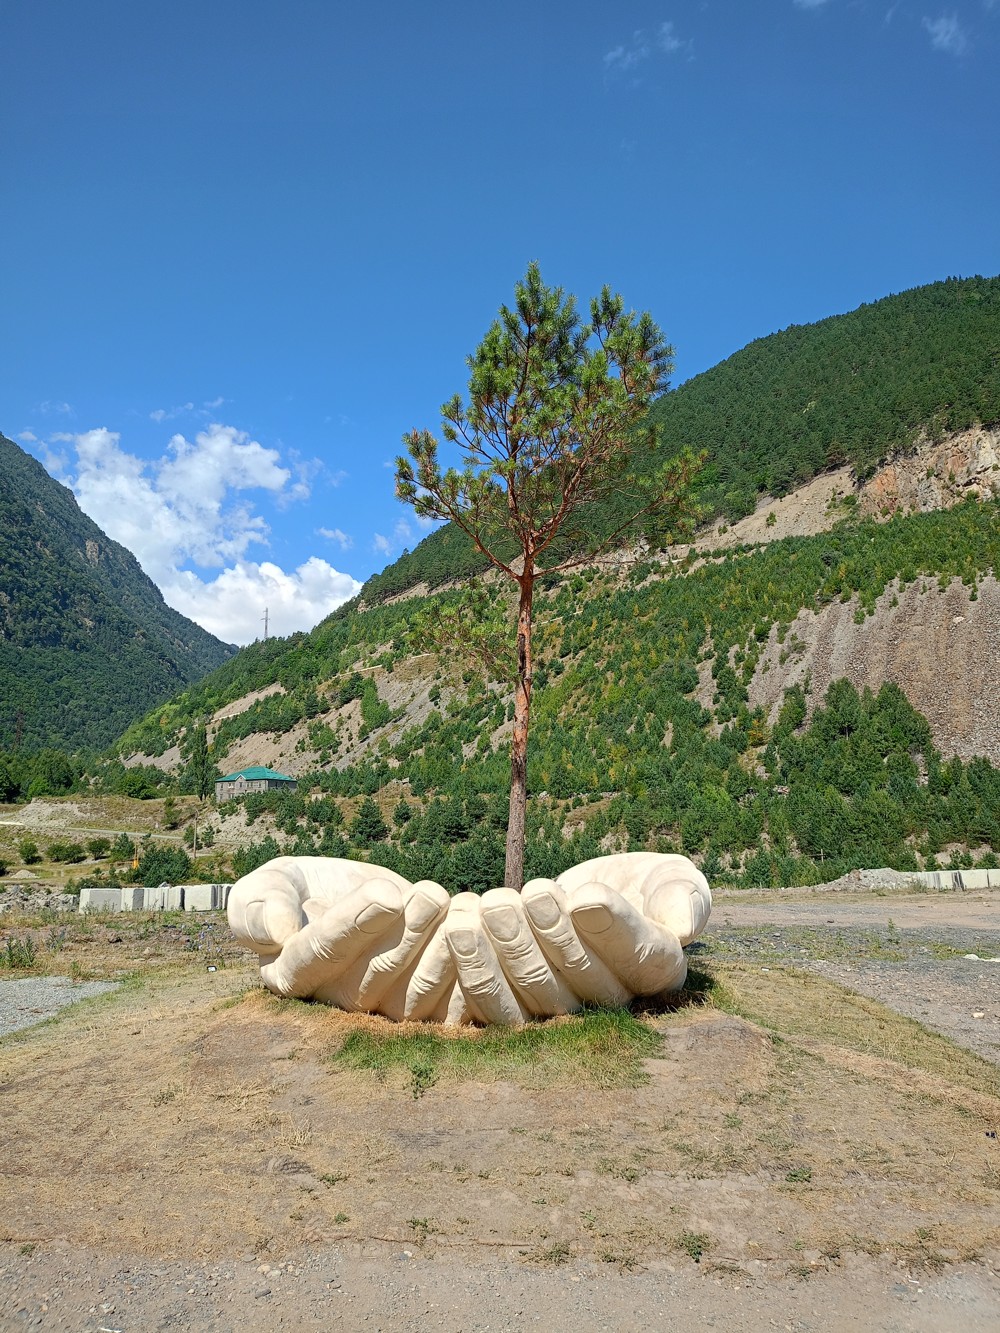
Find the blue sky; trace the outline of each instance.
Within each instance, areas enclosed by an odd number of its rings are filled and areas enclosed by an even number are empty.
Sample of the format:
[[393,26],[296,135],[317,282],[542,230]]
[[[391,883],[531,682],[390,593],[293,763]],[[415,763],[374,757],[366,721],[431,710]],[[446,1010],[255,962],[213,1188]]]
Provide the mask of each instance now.
[[0,356],[0,429],[44,461],[103,528],[134,551],[171,603],[228,641],[255,638],[266,604],[273,634],[309,628],[423,532],[394,498],[390,465],[405,429],[437,426],[439,404],[465,384],[465,359],[532,258],[547,278],[588,300],[606,281],[658,320],[677,351],[677,384],[754,339],[931,280],[1000,270],[1000,0],[705,0],[597,5],[580,0],[339,4],[331,0],[87,0],[6,0],[0,11],[4,298]]

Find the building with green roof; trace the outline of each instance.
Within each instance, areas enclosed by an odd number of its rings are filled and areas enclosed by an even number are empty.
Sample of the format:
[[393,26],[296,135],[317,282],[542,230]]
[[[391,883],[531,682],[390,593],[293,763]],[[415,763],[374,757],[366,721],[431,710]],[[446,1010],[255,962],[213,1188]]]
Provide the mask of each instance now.
[[294,790],[297,781],[290,776],[278,773],[262,766],[251,766],[230,774],[216,781],[215,786],[215,795],[217,804],[250,792],[258,792],[273,789]]

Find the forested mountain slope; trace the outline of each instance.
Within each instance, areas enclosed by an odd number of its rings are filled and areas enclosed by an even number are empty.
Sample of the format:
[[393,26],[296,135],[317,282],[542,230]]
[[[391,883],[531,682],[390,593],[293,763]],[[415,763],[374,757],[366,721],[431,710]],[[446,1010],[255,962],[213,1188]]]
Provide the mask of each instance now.
[[[694,556],[672,571],[656,561],[583,572],[550,591],[541,609],[529,773],[529,872],[550,873],[609,847],[680,848],[701,860],[715,877],[758,883],[809,881],[865,864],[916,868],[950,855],[981,861],[1000,849],[1000,657],[991,647],[1000,610],[1000,505],[970,499],[949,510],[876,521],[847,516],[827,533]],[[302,776],[299,795],[251,802],[251,813],[273,804],[292,846],[343,855],[352,847],[409,875],[483,887],[500,875],[508,777],[509,692],[452,662],[413,656],[405,644],[410,617],[421,598],[360,611],[345,606],[310,634],[253,646],[125,734],[122,755],[180,766],[176,745],[194,724],[208,719],[214,759],[224,767],[263,761]],[[358,798],[376,796],[378,809],[359,816]],[[850,651],[833,651],[846,633]],[[810,663],[823,688],[813,692]]]
[[[664,457],[687,445],[708,452],[708,466],[702,481],[702,499],[709,511],[731,522],[752,512],[760,494],[782,496],[825,469],[848,464],[862,480],[889,456],[925,435],[937,440],[975,424],[1000,423],[1000,277],[943,281],[904,292],[807,326],[795,326],[756,341],[659,399],[653,410]],[[483,569],[484,562],[462,533],[448,524],[365,585],[364,602],[378,602],[422,583],[430,588]],[[613,504],[591,514],[590,525],[596,531],[610,530],[615,518]]]
[[0,435],[0,749],[55,747],[70,750],[106,747],[133,718],[223,663],[234,650],[166,605],[160,593],[132,555],[83,514],[70,491],[51,478],[40,464],[8,439]]

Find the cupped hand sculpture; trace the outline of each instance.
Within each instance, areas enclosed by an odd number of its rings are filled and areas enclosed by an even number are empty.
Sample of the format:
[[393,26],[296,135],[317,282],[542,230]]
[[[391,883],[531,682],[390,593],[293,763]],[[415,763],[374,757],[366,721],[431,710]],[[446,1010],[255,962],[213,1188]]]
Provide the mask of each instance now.
[[388,869],[355,861],[318,857],[278,857],[236,882],[230,894],[227,914],[237,940],[259,953],[264,986],[279,995],[318,1000],[347,1010],[380,1013],[392,1019],[518,1025],[530,1018],[570,1013],[585,1004],[624,1005],[632,999],[681,989],[688,971],[683,948],[703,931],[711,909],[710,886],[695,865],[684,856],[639,852],[594,858],[565,872],[556,880],[534,879],[519,893],[507,888],[451,896],[429,879],[412,884]]

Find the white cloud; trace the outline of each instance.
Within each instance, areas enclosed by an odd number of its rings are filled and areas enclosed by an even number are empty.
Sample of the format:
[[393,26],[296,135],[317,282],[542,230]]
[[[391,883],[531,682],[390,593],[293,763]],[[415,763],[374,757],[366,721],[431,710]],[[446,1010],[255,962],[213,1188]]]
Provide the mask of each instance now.
[[267,609],[269,635],[283,635],[311,628],[361,590],[361,583],[314,555],[290,573],[270,562],[239,561],[208,583],[190,571],[178,571],[162,590],[168,603],[225,641],[245,644],[263,636],[263,616]]
[[934,49],[956,56],[964,54],[968,47],[968,36],[960,24],[957,15],[953,13],[932,19],[926,17],[922,18],[922,25],[931,36],[931,44]]
[[[372,538],[372,548],[378,553],[388,557],[397,555],[412,544],[414,537],[414,532],[407,518],[400,518],[395,523],[391,538],[375,531]],[[430,520],[432,525],[436,520]]]
[[690,50],[693,44],[691,40],[679,38],[673,21],[665,21],[660,24],[651,40],[644,29],[634,31],[629,42],[621,44],[606,53],[603,58],[605,69],[608,75],[621,75],[633,71],[656,51],[668,56]]
[[685,48],[689,43],[681,40],[676,36],[674,23],[670,21],[661,23],[657,36],[657,44],[662,51],[667,54],[672,54]]
[[607,52],[604,56],[604,65],[609,72],[623,73],[632,69],[648,57],[649,53],[649,47],[645,35],[641,30],[637,30],[628,44],[622,44]]
[[223,405],[226,401],[225,397],[219,396],[203,403],[202,407],[213,411]]
[[278,495],[290,479],[291,471],[280,466],[278,451],[266,448],[231,426],[213,425],[197,434],[193,443],[178,433],[171,438],[166,455],[152,465],[153,476],[147,475],[148,464],[120,450],[117,435],[105,430],[88,432],[77,437],[78,467],[74,488],[82,505],[98,523],[134,552],[154,579],[188,558],[203,567],[218,567],[243,556],[251,542],[265,540],[268,525],[242,500],[226,505],[230,493],[261,489]]
[[39,411],[45,415],[72,415],[73,409],[71,405],[67,402],[47,400],[39,404]]
[[159,424],[165,421],[172,420],[182,415],[186,415],[194,410],[194,404],[191,402],[190,402],[167,409],[160,408],[150,412],[150,419]]
[[[175,433],[162,457],[149,463],[121,449],[119,433],[102,428],[67,437],[63,432],[50,438],[73,444],[77,458],[72,466],[63,459],[45,459],[51,470],[73,488],[82,509],[106,532],[132,552],[172,606],[228,641],[246,642],[257,636],[251,623],[258,601],[272,607],[276,634],[310,628],[358,590],[357,581],[314,556],[289,574],[273,563],[256,564],[246,558],[250,545],[267,543],[268,525],[249,500],[248,492],[263,492],[279,503],[287,495],[300,499],[309,490],[282,462],[279,454],[233,427],[215,423],[198,432],[193,442]],[[207,582],[186,565],[223,571]]]
[[19,433],[18,437],[22,442],[29,443],[38,443],[38,438],[31,430],[26,430]]
[[814,10],[820,8],[826,4],[828,0],[792,0],[797,7],[807,10]]
[[353,538],[338,528],[331,529],[324,527],[317,528],[318,535],[338,543],[342,550],[347,550],[353,546]]

